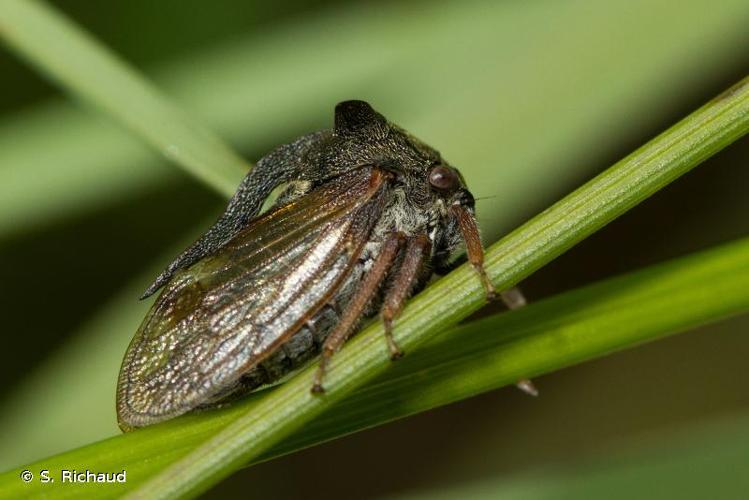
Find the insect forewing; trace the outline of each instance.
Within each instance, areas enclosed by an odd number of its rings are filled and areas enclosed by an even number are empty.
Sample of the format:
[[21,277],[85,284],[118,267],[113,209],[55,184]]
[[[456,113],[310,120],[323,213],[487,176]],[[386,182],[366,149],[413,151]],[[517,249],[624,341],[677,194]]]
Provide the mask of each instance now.
[[177,273],[161,293],[133,339],[124,358],[118,383],[117,400],[118,420],[123,428],[143,426],[173,417],[191,410],[230,388],[251,368],[264,359],[295,332],[331,298],[355,263],[383,207],[385,172],[365,167],[340,176],[287,205],[272,210],[254,221],[218,252]]

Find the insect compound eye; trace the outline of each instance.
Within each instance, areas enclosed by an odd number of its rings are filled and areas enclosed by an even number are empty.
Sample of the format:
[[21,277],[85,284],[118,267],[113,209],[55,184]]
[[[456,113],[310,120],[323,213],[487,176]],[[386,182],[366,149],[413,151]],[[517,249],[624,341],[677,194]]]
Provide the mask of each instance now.
[[449,191],[459,188],[460,182],[457,174],[452,168],[439,165],[432,168],[429,174],[429,183],[435,188],[442,191]]

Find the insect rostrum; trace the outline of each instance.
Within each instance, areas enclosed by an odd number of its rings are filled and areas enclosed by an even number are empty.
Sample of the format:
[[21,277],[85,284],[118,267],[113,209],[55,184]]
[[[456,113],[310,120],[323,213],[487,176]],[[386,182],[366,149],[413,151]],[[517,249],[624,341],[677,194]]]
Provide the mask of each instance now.
[[[332,356],[356,328],[361,319],[380,312],[385,325],[387,345],[393,358],[401,354],[390,332],[407,296],[422,288],[434,272],[446,271],[452,251],[465,239],[469,261],[476,267],[490,297],[495,293],[482,267],[483,253],[474,217],[474,200],[460,174],[440,157],[439,153],[391,123],[363,101],[346,101],[335,106],[335,128],[306,135],[271,152],[245,177],[223,215],[206,234],[174,260],[146,291],[145,297],[164,287],[126,351],[118,381],[117,408],[119,425],[126,430],[159,422],[198,408],[211,406],[275,381],[314,356],[323,353],[312,391],[321,392],[325,367]],[[287,185],[271,209],[258,216],[261,205],[276,186]]]

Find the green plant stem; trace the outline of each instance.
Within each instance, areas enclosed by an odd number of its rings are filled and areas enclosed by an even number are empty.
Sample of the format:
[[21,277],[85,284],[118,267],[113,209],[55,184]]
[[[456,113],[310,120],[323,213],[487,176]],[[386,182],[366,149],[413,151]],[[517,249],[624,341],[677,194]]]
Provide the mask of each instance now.
[[[184,165],[223,192],[230,193],[247,165],[205,129],[195,125],[132,71],[58,15],[31,1],[7,0],[0,4],[0,31],[15,48],[86,101],[110,111],[169,157]],[[499,286],[508,286],[527,275],[746,132],[747,124],[747,84],[743,82],[517,231],[487,252],[488,272]],[[275,443],[384,370],[388,364],[382,354],[379,326],[370,328],[340,354],[328,380],[328,393],[323,399],[308,396],[309,373],[276,390],[261,396],[229,426],[151,483],[152,490],[143,490],[151,496],[199,492],[247,460],[260,459]],[[472,271],[464,267],[415,300],[399,322],[399,343],[409,349],[432,338],[441,329],[457,322],[481,305],[481,289]],[[602,355],[605,346],[570,337],[569,342],[580,342],[580,348]],[[524,360],[523,353],[516,352],[501,360],[509,367],[513,367],[513,359]],[[531,349],[525,357],[535,359],[543,349]],[[651,331],[643,340],[658,336]]]
[[491,247],[487,253],[487,268],[491,277],[500,287],[512,285],[582,240],[739,138],[749,132],[749,76],[745,78],[696,111],[554,205]]
[[295,433],[260,458],[267,459],[330,439],[332,429],[336,436],[427,410],[511,384],[523,377],[543,374],[733,315],[749,311],[749,237],[744,239],[565,293],[506,314],[498,314],[450,329],[411,354],[407,362],[397,364],[305,426],[304,431]]
[[[743,135],[749,128],[749,79],[745,79],[515,231],[488,249],[486,256],[487,272],[499,290],[511,286],[621,214]],[[365,329],[336,356],[327,379],[325,396],[312,396],[309,391],[311,368],[260,400],[253,408],[185,457],[163,471],[134,493],[133,497],[167,497],[197,493],[204,490],[242,465],[258,457],[327,408],[387,368],[389,364],[381,349],[382,326],[375,324]],[[414,298],[405,310],[398,324],[396,341],[408,351],[477,310],[483,303],[483,289],[474,271],[467,266],[463,266]]]
[[[397,363],[359,390],[329,408],[317,418],[254,460],[265,460],[369,427],[446,404],[503,386],[527,375],[537,375],[749,310],[749,237],[741,240],[578,289],[532,304],[521,310],[495,315],[448,330]],[[121,485],[36,485],[46,492],[67,495],[115,496],[140,485],[152,470],[161,468],[183,456],[213,434],[260,404],[265,395],[261,393],[229,409],[188,416],[80,448],[0,475],[0,491],[16,498],[31,490],[17,478],[20,470],[27,469],[37,474],[39,470],[84,469],[107,471],[127,470],[128,482]],[[386,353],[381,339],[375,339],[371,349]],[[309,381],[302,379],[303,390],[308,389]]]
[[207,184],[227,195],[232,194],[243,175],[249,170],[250,166],[220,139],[205,127],[193,120],[131,67],[51,7],[35,0],[3,0],[0,4],[0,34],[10,46],[70,92],[85,102],[102,109],[117,119],[171,160],[181,165]]

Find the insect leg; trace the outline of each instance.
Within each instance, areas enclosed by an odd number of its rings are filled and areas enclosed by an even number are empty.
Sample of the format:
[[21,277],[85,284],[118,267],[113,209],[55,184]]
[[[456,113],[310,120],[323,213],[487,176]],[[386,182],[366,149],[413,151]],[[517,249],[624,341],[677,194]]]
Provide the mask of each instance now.
[[531,396],[536,397],[539,395],[539,391],[531,379],[526,378],[518,381],[515,384],[516,387],[523,392]]
[[[483,267],[484,255],[477,226],[473,215],[460,205],[451,207],[458,220],[460,229],[465,241],[469,261],[478,272],[486,291],[488,300],[493,300],[497,294]],[[516,309],[526,305],[526,300],[519,288],[514,287],[499,293],[501,298],[508,308]],[[521,379],[514,385],[531,396],[538,396],[538,390],[530,379]]]
[[526,299],[519,287],[512,287],[508,289],[500,292],[500,297],[503,303],[511,310],[518,309],[526,305],[527,303]]
[[[527,300],[519,287],[512,287],[500,293],[500,298],[509,309],[514,310],[523,307],[527,304]],[[536,397],[540,393],[531,379],[526,378],[520,380],[515,383],[516,387],[527,394]]]
[[401,312],[403,305],[413,286],[414,282],[422,268],[424,260],[429,254],[431,245],[427,235],[421,234],[408,240],[401,265],[397,271],[394,281],[385,296],[381,313],[385,331],[385,336],[390,353],[391,359],[396,359],[402,356],[402,352],[393,339],[393,321]]
[[[500,298],[505,305],[510,309],[516,309],[526,305],[527,302],[521,290],[517,287],[513,287],[499,293]],[[440,276],[445,275],[467,262],[466,256],[462,255],[461,257],[439,267],[435,267],[434,272]]]
[[491,301],[495,299],[497,295],[493,285],[489,279],[484,268],[484,253],[477,225],[474,216],[466,209],[462,206],[458,205],[453,205],[451,209],[457,218],[462,235],[465,242],[468,258],[469,261],[478,273],[486,292],[487,300]]
[[346,307],[338,323],[326,339],[323,348],[320,363],[314,379],[312,393],[324,393],[322,382],[329,360],[340,348],[350,335],[365,309],[377,291],[399,252],[406,235],[398,232],[389,234],[382,246],[380,253],[356,290]]

